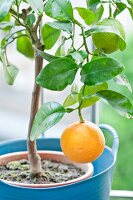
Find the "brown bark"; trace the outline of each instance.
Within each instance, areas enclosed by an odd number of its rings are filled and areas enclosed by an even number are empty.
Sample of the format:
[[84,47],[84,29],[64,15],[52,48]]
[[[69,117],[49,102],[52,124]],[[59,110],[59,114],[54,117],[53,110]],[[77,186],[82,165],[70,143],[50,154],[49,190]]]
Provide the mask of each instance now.
[[[37,150],[36,141],[30,141],[30,136],[33,122],[36,114],[38,110],[39,105],[40,91],[40,86],[36,84],[36,82],[35,81],[32,95],[31,109],[30,118],[28,132],[27,144],[28,150],[28,154],[30,165],[30,169],[32,174],[36,175],[36,176],[41,174],[41,161],[40,157],[37,152]],[[35,54],[35,80],[36,78],[40,72],[42,68],[43,64],[43,59],[36,51]],[[43,50],[43,47],[40,42],[40,46],[38,45],[36,45],[36,48]]]

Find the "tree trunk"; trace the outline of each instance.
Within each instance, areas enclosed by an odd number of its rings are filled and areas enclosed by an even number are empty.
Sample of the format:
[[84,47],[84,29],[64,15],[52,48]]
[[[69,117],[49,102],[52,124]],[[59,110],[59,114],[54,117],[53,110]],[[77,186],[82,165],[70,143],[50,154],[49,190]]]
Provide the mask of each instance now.
[[[31,174],[33,174],[35,176],[39,176],[41,173],[42,168],[41,165],[41,159],[37,152],[37,148],[36,141],[30,141],[30,136],[33,123],[35,116],[38,110],[39,104],[40,95],[40,91],[41,89],[39,85],[37,85],[35,81],[32,96],[31,109],[29,125],[28,132],[27,144],[28,150],[28,154],[30,165]],[[42,68],[43,64],[43,58],[39,55],[37,51],[35,53],[35,80],[37,79],[36,78],[40,72]],[[41,46],[37,48],[41,50],[42,50],[43,47]]]

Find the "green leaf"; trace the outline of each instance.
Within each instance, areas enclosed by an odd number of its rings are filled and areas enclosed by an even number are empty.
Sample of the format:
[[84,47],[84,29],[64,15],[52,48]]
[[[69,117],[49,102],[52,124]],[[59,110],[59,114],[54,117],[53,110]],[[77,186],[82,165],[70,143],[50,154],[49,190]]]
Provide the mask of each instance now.
[[96,10],[96,6],[102,1],[99,0],[89,0],[85,1],[87,2],[87,7],[93,10]]
[[133,8],[128,7],[129,12],[132,18],[133,21]]
[[[103,28],[98,30],[100,31],[96,31],[98,32],[93,35],[95,35],[95,39],[96,41],[96,37],[100,39],[98,40],[102,39],[100,37],[101,34],[99,33],[103,33],[102,36],[102,37],[107,38],[109,37],[109,39],[112,37],[116,36],[118,37],[117,40],[118,45],[117,43],[117,45],[122,52],[126,47],[125,36],[125,31],[121,23],[117,20],[113,18],[107,19],[109,18],[106,18],[101,21],[97,23],[98,28],[99,27],[101,27]],[[103,39],[102,43],[104,41]],[[110,47],[109,48],[110,50]]]
[[69,54],[72,56],[72,57],[76,62],[78,64],[82,63],[84,60],[81,54],[79,53],[81,52],[75,51],[72,53]]
[[7,66],[4,66],[3,70],[4,68],[4,76],[7,84],[12,85],[13,85],[14,82],[19,71],[17,67],[11,64]]
[[113,33],[123,38],[124,40],[125,38],[125,34],[122,29],[121,33],[117,30],[119,29],[116,29],[109,25],[104,26],[100,25],[101,26],[97,25],[93,25],[91,28],[86,31],[85,32],[86,37],[87,37],[95,33],[105,33],[103,32],[108,33]]
[[74,83],[71,88],[71,93],[74,94],[78,94],[80,92],[79,87],[78,85]]
[[34,14],[32,14],[34,13],[30,14],[26,17],[25,22],[28,27],[31,27],[34,23],[36,19]]
[[102,32],[106,32],[107,28],[106,30],[106,27],[94,25],[86,31],[85,32],[85,36],[88,37],[95,33]]
[[133,118],[133,106],[128,98],[121,94],[117,92],[109,90],[105,90],[103,91],[97,92],[96,95],[101,98],[102,98],[108,102],[115,110],[123,116],[129,118]]
[[[81,108],[85,108],[89,106],[91,106],[97,102],[100,98],[96,96],[93,96],[99,91],[108,89],[108,85],[106,82],[98,85],[90,86],[85,86],[85,88],[83,96],[83,102]],[[81,89],[81,93],[82,95],[83,86]],[[82,96],[81,94],[80,97],[80,101],[82,97]]]
[[17,39],[17,41],[16,46],[18,47],[16,47],[18,52],[19,52],[25,56],[29,58],[34,58],[34,50],[33,50],[31,41],[28,37],[24,36],[20,37]]
[[16,5],[19,6],[20,6],[21,2],[21,0],[16,0]]
[[11,16],[11,15],[8,11],[8,15],[7,13],[6,15],[3,19],[2,17],[2,21],[1,19],[0,22],[10,22]]
[[43,44],[45,45],[45,49],[51,49],[54,45],[58,39],[60,35],[61,31],[56,29],[52,27],[47,24],[45,24],[42,29],[42,34]]
[[91,85],[99,84],[100,83],[104,82],[113,78],[122,72],[124,69],[122,65],[122,64],[115,60],[111,58],[105,57],[101,57],[103,58],[98,58],[84,65],[81,71],[81,81],[85,84],[90,86]]
[[62,43],[61,44],[58,48],[55,53],[55,57],[56,56],[60,57],[65,56],[64,45],[65,41]]
[[64,107],[66,108],[73,105],[77,103],[79,98],[78,99],[79,95],[80,94],[72,94],[68,95],[68,96],[65,100],[63,104]]
[[78,85],[74,84],[73,83],[71,90],[71,94],[69,95],[68,96],[65,100],[63,104],[64,107],[66,108],[75,104],[78,102],[79,102],[79,91],[80,93]]
[[128,4],[133,8],[133,0],[127,0]]
[[12,22],[8,22],[4,21],[5,22],[0,22],[0,29],[4,29],[9,30],[13,27],[14,24]]
[[55,53],[55,56],[62,57],[66,55],[64,44],[65,44],[66,38],[67,37],[63,36],[60,38],[60,44],[58,48]]
[[73,11],[71,3],[69,0],[48,0],[48,1],[45,6],[44,10],[47,16],[48,15],[50,17],[60,21],[72,21],[73,19]]
[[45,132],[60,121],[64,115],[65,114],[65,110],[63,106],[56,102],[48,102],[41,106],[36,115],[34,120],[31,132],[30,139],[32,141],[33,141],[39,137],[43,132]]
[[121,85],[126,86],[131,93],[132,93],[132,88],[128,80],[125,75],[121,74],[121,75],[116,76],[114,79],[117,84]]
[[39,54],[40,56],[49,62],[53,61],[54,60],[59,58],[60,57],[54,56],[38,49],[34,48]]
[[101,18],[104,12],[104,6],[102,4],[95,12],[95,23],[99,21]]
[[43,0],[27,0],[27,1],[30,5],[34,12],[39,13],[37,14],[42,14],[44,5],[43,4]]
[[87,58],[88,54],[87,55],[86,51],[81,50],[79,51],[75,51],[69,54],[76,62],[78,64],[83,63],[81,62],[85,62],[83,61]]
[[70,22],[62,22],[57,21],[53,22],[48,22],[47,24],[52,27],[56,29],[65,31],[69,34],[73,33],[72,32],[72,23]]
[[119,3],[115,3],[116,7],[117,7],[113,15],[114,17],[114,18],[124,10],[127,8],[126,4],[125,4],[121,2],[117,2]]
[[71,85],[74,80],[76,73],[78,69],[77,65],[71,60],[67,58],[60,58],[55,60],[50,63],[41,71],[36,80],[37,84],[38,84],[44,88],[46,88],[52,90],[59,91],[63,90],[69,85]]
[[85,22],[87,25],[91,25],[95,20],[95,13],[91,10],[86,8],[76,7],[76,11],[77,10],[79,14]]
[[[117,48],[121,50],[122,52],[126,47],[125,36],[125,32],[123,27],[121,23],[117,20],[113,18],[108,19],[108,18],[105,19],[97,23],[97,25],[92,26],[91,29],[87,30],[85,33],[86,37],[90,36],[92,35],[94,43],[101,44],[105,46],[107,40],[108,44],[109,43],[112,37],[117,39],[116,45],[115,42],[113,46],[117,45]],[[109,44],[108,47],[109,45],[108,51],[110,48],[110,50],[112,49]],[[103,39],[104,37],[104,41]]]
[[3,18],[7,15],[9,11],[11,6],[12,6],[14,0],[2,0],[0,3],[0,21],[4,19]]
[[84,60],[87,59],[88,55],[86,51],[82,50],[81,50],[79,51],[78,51]]

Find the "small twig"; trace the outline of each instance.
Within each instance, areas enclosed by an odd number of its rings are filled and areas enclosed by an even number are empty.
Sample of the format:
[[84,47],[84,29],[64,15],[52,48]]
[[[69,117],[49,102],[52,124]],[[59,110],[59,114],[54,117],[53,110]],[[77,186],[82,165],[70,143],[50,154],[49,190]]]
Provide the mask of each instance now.
[[19,14],[15,11],[16,10],[11,9],[10,8],[10,13],[16,16]]
[[[84,120],[82,116],[81,109],[82,104],[83,102],[83,98],[81,98],[81,100],[79,104],[78,110],[78,114],[80,119],[80,122],[83,122]],[[83,85],[82,92],[82,96],[84,96],[84,93],[86,85]]]
[[7,37],[7,40],[11,38],[12,38],[12,36],[18,33],[26,30],[27,29],[22,29],[20,30],[19,30],[13,33]]
[[[83,27],[81,27],[81,31],[82,31],[83,38],[85,49],[89,56],[90,53],[91,54],[88,48],[85,35]],[[89,62],[89,58],[87,56],[87,62]]]
[[[89,50],[87,44],[86,37],[85,36],[84,27],[76,20],[73,21],[81,28],[83,39],[83,44],[85,47],[85,49],[88,54],[89,55],[89,54],[92,55]],[[87,58],[87,62],[89,62],[89,56]]]
[[26,25],[21,22],[20,19],[19,19],[14,15],[12,13],[12,15],[16,20],[16,22],[17,20],[19,24],[24,27],[27,28]]
[[26,34],[22,34],[24,35],[19,35],[13,38],[12,39],[11,41],[6,44],[3,48],[5,48],[15,40],[20,37],[27,36],[25,37],[30,37]]
[[84,46],[84,42],[77,50],[78,51]]
[[113,17],[112,16],[112,12],[111,3],[113,2],[109,1],[109,18]]

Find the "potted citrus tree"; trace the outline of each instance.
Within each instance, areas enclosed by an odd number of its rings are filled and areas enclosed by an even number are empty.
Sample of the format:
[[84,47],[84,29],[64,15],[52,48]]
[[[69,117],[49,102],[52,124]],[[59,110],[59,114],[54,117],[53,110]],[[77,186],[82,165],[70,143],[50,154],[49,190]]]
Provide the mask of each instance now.
[[[58,186],[67,184],[58,195],[62,195],[65,188],[67,192],[70,183],[87,181],[97,169],[91,163],[97,159],[103,152],[105,147],[105,140],[101,129],[93,123],[85,120],[82,114],[82,109],[86,108],[93,105],[102,98],[123,116],[131,119],[133,116],[133,107],[129,99],[122,94],[109,89],[108,82],[113,79],[117,84],[126,85],[131,92],[130,85],[124,74],[124,66],[118,61],[108,55],[119,50],[123,51],[126,47],[125,36],[125,32],[121,23],[116,19],[117,15],[127,8],[132,16],[132,0],[125,3],[114,1],[104,2],[98,1],[87,1],[87,7],[77,7],[73,8],[70,0],[49,0],[45,1],[41,0],[12,0],[6,1],[2,0],[0,7],[0,28],[6,33],[0,44],[0,59],[3,66],[3,73],[6,81],[9,85],[13,84],[17,75],[19,76],[17,67],[9,61],[7,51],[8,45],[16,41],[16,50],[28,58],[35,60],[35,75],[34,86],[32,95],[30,119],[29,124],[27,140],[27,151],[2,155],[0,159],[0,173],[1,183],[8,183],[7,185],[3,185],[3,189],[1,193],[3,199],[10,199],[9,195],[15,189],[18,195],[15,199],[23,199],[22,190],[26,198],[38,199],[38,192],[43,191],[38,188],[45,187],[42,198],[45,194],[47,198],[56,199],[56,188],[52,189],[55,193],[49,193],[46,187]],[[63,133],[61,139],[61,147],[64,154],[57,152],[38,152],[36,142],[38,137],[61,120],[65,114],[70,114],[76,109],[79,117],[79,122],[75,122],[66,128]],[[57,102],[47,102],[39,108],[39,100],[41,87],[49,90],[58,91],[63,91],[68,85],[72,85],[71,92],[64,100],[63,106]],[[22,143],[19,147],[20,141],[17,143],[5,144],[1,146],[4,149],[8,144],[10,149],[14,148],[19,151],[25,150],[26,143]],[[53,56],[49,51],[57,42],[60,37],[61,43]],[[108,4],[109,9],[109,13],[106,18],[102,18],[104,11],[104,4]],[[80,75],[81,88],[75,85],[75,77]],[[88,42],[88,38],[91,38],[95,47],[94,51],[90,50],[91,43]],[[76,39],[77,33],[82,39],[82,44],[74,45],[79,42]],[[75,16],[75,11],[81,17],[82,23],[77,20]],[[52,18],[53,22],[46,22],[45,16]],[[103,195],[97,198],[106,199],[110,196]],[[44,59],[49,62],[44,67],[43,63]],[[0,154],[10,152],[10,150],[3,150]],[[68,43],[68,48],[64,51],[64,46]],[[4,189],[10,192],[5,196]],[[91,189],[96,183],[89,187]],[[74,197],[74,199],[79,199],[79,197]],[[33,190],[34,186],[38,189]],[[85,190],[87,182],[85,182]],[[43,25],[43,18],[45,22]]]

